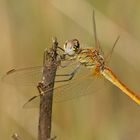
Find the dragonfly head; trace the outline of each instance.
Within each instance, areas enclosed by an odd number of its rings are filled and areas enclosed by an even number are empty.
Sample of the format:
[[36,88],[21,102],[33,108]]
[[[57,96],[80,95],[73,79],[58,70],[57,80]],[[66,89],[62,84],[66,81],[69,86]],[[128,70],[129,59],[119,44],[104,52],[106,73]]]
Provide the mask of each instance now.
[[65,53],[69,55],[69,56],[73,56],[78,53],[80,49],[80,45],[78,40],[77,39],[74,39],[66,41],[64,45],[64,49]]

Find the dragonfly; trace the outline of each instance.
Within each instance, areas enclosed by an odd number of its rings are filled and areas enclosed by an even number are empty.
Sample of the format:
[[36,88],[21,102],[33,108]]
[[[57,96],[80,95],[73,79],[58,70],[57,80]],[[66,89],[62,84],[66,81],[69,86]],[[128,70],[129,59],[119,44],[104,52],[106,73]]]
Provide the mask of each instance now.
[[[63,93],[64,96],[66,91],[65,89],[70,86],[70,81],[72,86],[76,86],[74,87],[77,88],[77,84],[80,80],[86,84],[87,83],[89,84],[85,77],[87,77],[86,72],[81,74],[82,75],[81,77],[83,78],[78,78],[78,80],[73,80],[76,76],[76,74],[80,72],[81,67],[85,69],[89,69],[90,70],[89,79],[92,80],[91,76],[96,77],[103,77],[117,87],[124,93],[128,96],[136,103],[140,106],[140,97],[134,92],[130,89],[116,76],[112,70],[108,65],[108,63],[111,57],[113,51],[119,39],[119,35],[117,38],[110,52],[107,56],[104,56],[104,54],[101,48],[101,46],[97,36],[96,26],[95,17],[95,13],[93,9],[93,28],[95,44],[95,47],[83,48],[81,48],[78,39],[67,40],[64,44],[64,48],[58,47],[62,51],[62,55],[59,55],[58,64],[57,64],[61,69],[65,69],[69,66],[73,66],[72,71],[65,74],[56,74],[56,77],[66,77],[63,79],[59,80],[55,80],[55,83],[60,83],[62,82],[67,83],[60,86],[56,87],[56,89],[60,89],[59,88],[64,90],[64,95]],[[41,75],[41,66],[36,66],[38,67],[32,67],[20,69],[13,69],[7,72],[5,77],[7,77],[14,74],[23,72],[34,72],[35,77],[36,76],[36,72],[39,71]],[[31,101],[40,96],[40,94],[29,99],[27,103],[31,102]],[[61,63],[66,62],[65,66]],[[39,88],[41,85],[40,83]],[[69,93],[72,94],[72,92]],[[60,97],[61,99],[61,94]]]

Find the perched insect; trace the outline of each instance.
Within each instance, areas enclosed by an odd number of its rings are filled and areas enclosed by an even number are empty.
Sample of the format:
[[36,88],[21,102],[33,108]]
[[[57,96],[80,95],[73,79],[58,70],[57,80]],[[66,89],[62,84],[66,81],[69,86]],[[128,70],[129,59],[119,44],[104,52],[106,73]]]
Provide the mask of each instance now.
[[[110,67],[107,66],[108,61],[110,58],[114,48],[116,44],[119,39],[119,36],[116,40],[111,51],[110,55],[109,55],[105,57],[104,56],[97,37],[96,28],[94,10],[93,13],[93,19],[95,43],[95,47],[93,48],[80,48],[80,44],[78,40],[76,39],[69,40],[65,42],[64,47],[64,49],[60,48],[58,48],[64,52],[60,55],[59,54],[58,64],[56,64],[62,68],[62,69],[67,67],[72,63],[74,62],[76,64],[75,68],[73,68],[72,72],[64,74],[56,74],[56,77],[66,77],[66,78],[59,80],[54,81],[57,83],[61,82],[65,82],[72,81],[75,76],[78,72],[81,67],[82,66],[93,71],[93,76],[101,76],[108,80],[109,81],[114,85],[120,89],[121,91],[127,95],[134,101],[138,104],[140,105],[140,97],[138,96],[132,91],[124,84],[123,84],[113,72]],[[9,71],[6,76],[12,75],[18,73],[20,73],[26,71],[34,71],[39,70],[42,68],[39,66],[37,67],[28,68],[20,69],[14,69]],[[29,102],[39,96],[39,95],[33,97],[27,102]],[[69,86],[69,84],[67,84],[62,86],[62,90],[64,87],[65,86]],[[64,65],[62,65],[62,64],[63,61],[68,62]],[[42,87],[41,86],[41,84],[40,84],[38,88]],[[57,87],[60,88],[61,86]]]
[[[133,100],[138,104],[140,105],[140,97],[138,96],[132,91],[124,84],[120,81],[110,68],[108,67],[106,61],[108,60],[102,55],[102,51],[99,42],[97,38],[96,29],[95,19],[94,12],[93,13],[93,20],[94,26],[95,44],[95,48],[81,49],[79,46],[79,44],[78,40],[75,39],[67,41],[64,46],[64,49],[67,54],[72,58],[70,59],[75,59],[79,64],[77,68],[74,71],[72,77],[80,66],[81,65],[83,65],[88,68],[93,69],[93,75],[98,76],[102,75],[103,76],[109,81],[120,89],[126,94]],[[113,47],[115,46],[119,38],[120,37],[118,37]]]

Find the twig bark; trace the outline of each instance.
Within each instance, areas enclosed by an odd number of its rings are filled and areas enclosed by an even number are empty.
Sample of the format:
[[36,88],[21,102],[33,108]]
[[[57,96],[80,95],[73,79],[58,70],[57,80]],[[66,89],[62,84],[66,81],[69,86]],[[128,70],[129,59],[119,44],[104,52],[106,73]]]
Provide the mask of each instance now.
[[40,98],[40,109],[39,118],[38,135],[38,140],[51,140],[55,138],[51,138],[51,129],[52,113],[53,95],[53,90],[48,90],[49,88],[53,89],[54,85],[54,83],[57,67],[57,50],[58,44],[56,39],[57,38],[53,39],[53,43],[52,48],[48,51],[49,50],[45,50],[44,55],[43,67],[42,82],[42,86],[40,87],[43,94]]

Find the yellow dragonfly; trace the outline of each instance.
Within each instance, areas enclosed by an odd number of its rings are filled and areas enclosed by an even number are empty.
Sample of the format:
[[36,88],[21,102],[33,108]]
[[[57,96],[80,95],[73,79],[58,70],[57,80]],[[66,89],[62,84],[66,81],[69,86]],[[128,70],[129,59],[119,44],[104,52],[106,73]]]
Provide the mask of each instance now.
[[[76,39],[70,40],[65,43],[64,48],[65,52],[69,54],[72,58],[70,59],[75,59],[79,62],[79,66],[76,68],[79,68],[81,64],[88,68],[93,70],[93,75],[96,76],[102,76],[113,84],[117,87],[124,93],[127,95],[134,101],[138,104],[140,105],[140,97],[137,95],[131,90],[123,83],[118,79],[118,78],[113,72],[110,67],[107,66],[107,61],[108,57],[104,57],[102,54],[102,51],[99,42],[97,38],[96,28],[94,12],[93,13],[93,18],[94,28],[95,44],[95,48],[91,48],[81,49],[79,46],[79,41]],[[118,37],[113,46],[112,51],[116,44],[119,38],[120,37]]]
[[[69,40],[65,42],[64,47],[64,49],[60,48],[59,49],[63,51],[62,55],[60,55],[60,57],[58,60],[58,66],[64,69],[73,63],[76,64],[75,68],[73,68],[72,72],[64,74],[56,74],[56,77],[69,77],[65,79],[56,80],[56,83],[75,81],[70,83],[74,85],[75,85],[76,82],[82,80],[86,82],[84,78],[85,76],[86,78],[86,74],[83,74],[83,79],[73,80],[76,75],[79,71],[81,67],[84,67],[93,71],[92,75],[97,77],[101,76],[108,80],[109,81],[114,85],[120,89],[121,91],[127,95],[134,101],[138,104],[140,105],[140,97],[137,95],[124,84],[118,78],[113,72],[110,67],[107,66],[107,64],[111,57],[111,55],[116,44],[119,39],[119,36],[116,40],[114,44],[110,53],[110,55],[104,56],[101,48],[100,45],[99,41],[97,37],[96,28],[95,17],[94,10],[93,13],[93,25],[95,41],[95,47],[93,48],[81,48],[80,45],[79,41],[76,39]],[[36,67],[34,67],[19,69],[14,69],[8,72],[7,71],[6,77],[13,74],[20,73],[25,71],[29,72],[34,72],[34,76],[36,76],[36,71],[41,69],[40,65]],[[56,89],[62,88],[63,89],[70,86],[69,84],[65,84],[61,86],[58,86]],[[27,102],[29,102],[39,96],[39,95],[33,97]],[[68,62],[64,65],[62,65],[62,62]],[[72,94],[72,92],[69,93]],[[40,73],[41,75],[41,70]]]

